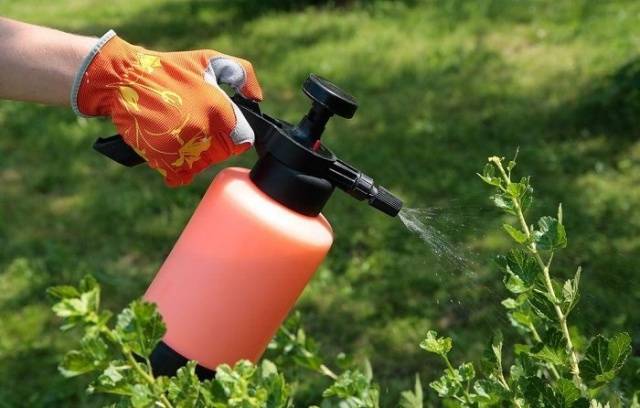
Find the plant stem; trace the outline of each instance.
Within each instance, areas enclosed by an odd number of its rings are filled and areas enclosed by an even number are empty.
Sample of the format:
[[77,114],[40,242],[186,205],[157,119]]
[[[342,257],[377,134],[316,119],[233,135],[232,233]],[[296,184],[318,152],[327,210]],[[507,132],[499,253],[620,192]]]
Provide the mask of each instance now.
[[[127,360],[129,364],[148,384],[152,386],[156,384],[155,378],[151,373],[150,363],[147,357],[145,358],[146,364],[144,365],[149,371],[144,370],[136,360],[131,352],[125,348],[116,334],[107,328],[102,327],[101,332],[112,342],[119,348]],[[164,407],[165,408],[174,408],[172,403],[168,399],[164,393],[161,393],[157,396]]]
[[467,388],[461,382],[457,380],[456,376],[454,374],[456,370],[454,368],[451,363],[446,354],[441,354],[441,355],[452,375],[456,380],[456,382],[460,387],[463,391],[465,396],[465,401],[467,404],[471,404],[472,402]]
[[[127,360],[134,369],[134,370],[138,372],[145,381],[150,385],[155,385],[155,379],[152,375],[141,368],[139,363],[135,359],[130,351],[122,350]],[[159,393],[158,397],[165,408],[173,408],[173,406],[164,393]]]
[[[528,248],[542,271],[546,288],[551,301],[553,304],[561,329],[566,341],[566,347],[570,358],[571,370],[575,384],[582,389],[582,383],[577,356],[567,325],[567,317],[562,311],[558,304],[559,302],[552,284],[549,268],[550,262],[553,255],[552,253],[548,265],[543,261],[534,243],[531,243]],[[531,232],[525,219],[519,199],[512,197],[512,202],[516,211],[517,216],[524,232],[529,240],[531,237]],[[494,157],[488,159],[494,163],[501,173],[502,176],[507,185],[511,184],[510,178],[506,173],[502,165],[500,158]]]
[[517,408],[521,408],[522,407],[516,397],[511,391],[511,389],[508,384],[506,380],[502,371],[502,365],[500,361],[497,368],[498,370],[498,377],[497,375],[498,380],[505,390],[507,390],[512,396],[512,403],[513,401],[515,407]]
[[321,364],[320,367],[320,371],[322,374],[327,376],[333,379],[333,380],[337,380],[338,379],[338,375],[334,373],[331,369],[324,364]]

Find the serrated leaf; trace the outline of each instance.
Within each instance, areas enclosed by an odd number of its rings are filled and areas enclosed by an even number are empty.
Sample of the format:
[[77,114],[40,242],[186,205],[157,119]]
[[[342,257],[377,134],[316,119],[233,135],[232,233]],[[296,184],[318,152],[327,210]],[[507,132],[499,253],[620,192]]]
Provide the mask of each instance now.
[[513,325],[517,327],[520,327],[526,330],[530,330],[530,325],[534,324],[535,318],[530,308],[522,308],[513,311],[508,314],[510,318]]
[[529,240],[529,239],[525,233],[508,224],[503,224],[503,229],[511,236],[514,241],[520,244],[526,244]]
[[493,335],[491,339],[489,351],[484,353],[491,366],[491,370],[497,375],[502,375],[502,357],[503,337],[502,332],[498,330]]
[[496,207],[504,211],[509,214],[514,215],[516,214],[513,203],[511,198],[502,193],[497,193],[490,196],[490,199]]
[[437,332],[432,330],[428,331],[425,339],[420,343],[420,347],[425,350],[429,352],[444,356],[451,350],[452,346],[452,339],[448,337],[438,337]]
[[566,280],[563,286],[562,291],[561,309],[566,316],[571,312],[578,302],[580,297],[579,290],[579,286],[581,274],[581,269],[579,266],[573,279]]
[[[95,287],[74,297],[64,297],[57,303],[53,305],[52,309],[57,316],[64,318],[68,318],[77,317],[81,318],[86,317],[92,313],[97,313],[99,307],[100,291],[100,287]],[[66,295],[72,292],[67,289],[63,289]],[[59,294],[62,292],[56,292]]]
[[[546,287],[541,283],[538,283],[530,293],[529,303],[537,316],[544,320],[553,321],[557,321],[558,316],[557,315],[554,304],[547,291]],[[561,290],[559,283],[554,279],[551,280],[555,293],[559,293]]]
[[47,289],[47,293],[53,297],[59,299],[66,299],[79,297],[80,295],[79,291],[75,287],[67,285],[62,285],[58,286],[51,287]]
[[524,397],[529,406],[539,408],[560,408],[564,407],[563,403],[563,399],[557,396],[554,390],[539,377],[534,376],[532,377],[524,377],[520,382]]
[[451,370],[446,370],[444,374],[439,378],[429,384],[430,388],[436,391],[441,398],[453,397],[462,389],[460,384],[460,380],[459,375],[457,371],[451,372]]
[[552,217],[546,216],[539,219],[537,228],[533,233],[533,240],[535,243],[537,248],[541,250],[553,250],[563,248],[565,248],[567,244],[567,239],[564,226]]
[[476,373],[473,365],[471,362],[467,362],[460,365],[457,369],[458,372],[463,382],[469,381],[475,378]]
[[529,186],[525,183],[510,183],[507,187],[507,193],[512,197],[516,199],[520,199],[527,191]]
[[491,163],[487,163],[484,168],[482,174],[477,173],[478,176],[486,183],[493,186],[498,187],[501,185],[501,180],[499,177],[495,177],[495,168]]
[[126,363],[118,360],[114,360],[108,365],[90,388],[90,392],[102,392],[125,396],[130,396],[133,394],[132,385],[135,384],[135,379],[129,377],[132,368]]
[[195,372],[195,370],[197,363],[194,361],[189,361],[186,366],[179,368],[174,377],[169,378],[167,385],[167,393],[170,400],[176,403],[177,407],[196,407],[203,400],[201,383]]
[[418,374],[416,374],[415,379],[414,390],[412,391],[407,390],[402,392],[400,402],[399,404],[400,408],[423,408],[423,402],[424,398],[422,385]]
[[148,357],[164,335],[166,328],[158,311],[155,305],[139,300],[130,303],[129,307],[123,310],[117,317],[116,332],[125,346],[135,353],[144,357]]
[[132,408],[150,408],[154,405],[155,399],[152,391],[147,384],[139,384],[132,385],[131,390],[131,395],[130,400]]
[[372,384],[365,374],[356,370],[347,370],[339,375],[333,384],[323,392],[322,396],[325,398],[334,397],[340,400],[348,407],[379,407],[379,392],[376,385]]
[[570,407],[579,399],[581,395],[580,391],[574,383],[570,380],[563,378],[559,378],[556,382],[553,387],[557,395],[561,396],[565,407]]
[[541,335],[542,342],[534,346],[529,354],[533,358],[559,366],[563,366],[567,362],[566,341],[562,333],[558,330],[554,328],[550,328]]
[[609,339],[601,335],[596,336],[591,342],[585,353],[583,360],[580,363],[581,374],[584,380],[595,386],[605,384],[614,379],[618,372],[623,366],[631,352],[631,339],[628,333],[622,332],[615,335]]
[[510,309],[515,309],[521,305],[514,299],[512,298],[506,298],[501,301],[501,303],[505,308]]
[[72,377],[87,373],[98,369],[99,367],[91,356],[79,350],[71,350],[65,354],[63,360],[58,367],[61,374],[66,377]]
[[505,274],[503,281],[506,288],[513,293],[518,294],[530,291],[533,287],[536,281],[538,274],[538,268],[534,260],[525,252],[519,249],[509,251],[508,256],[498,256],[496,261]]

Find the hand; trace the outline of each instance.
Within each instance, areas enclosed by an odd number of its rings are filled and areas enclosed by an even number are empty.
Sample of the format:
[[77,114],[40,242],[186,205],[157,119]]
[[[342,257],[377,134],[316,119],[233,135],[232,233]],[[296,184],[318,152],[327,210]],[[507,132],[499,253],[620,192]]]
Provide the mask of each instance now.
[[155,169],[164,176],[168,185],[175,186],[189,183],[195,174],[212,164],[247,150],[254,142],[253,131],[238,108],[218,84],[227,84],[247,98],[259,101],[263,96],[251,64],[247,61],[209,50],[164,53],[151,51],[127,43],[110,31],[101,39],[87,58],[86,69],[80,69],[72,90],[72,104],[77,113],[86,116],[109,116],[126,142]]

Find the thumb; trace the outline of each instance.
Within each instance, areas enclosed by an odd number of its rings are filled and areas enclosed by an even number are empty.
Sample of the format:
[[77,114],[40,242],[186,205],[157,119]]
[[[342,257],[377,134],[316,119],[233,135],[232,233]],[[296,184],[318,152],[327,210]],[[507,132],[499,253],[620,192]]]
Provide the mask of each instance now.
[[252,100],[261,101],[263,98],[261,89],[251,63],[243,59],[222,55],[210,59],[205,70],[204,76],[207,82],[214,82],[220,84],[224,83],[232,87],[244,97]]

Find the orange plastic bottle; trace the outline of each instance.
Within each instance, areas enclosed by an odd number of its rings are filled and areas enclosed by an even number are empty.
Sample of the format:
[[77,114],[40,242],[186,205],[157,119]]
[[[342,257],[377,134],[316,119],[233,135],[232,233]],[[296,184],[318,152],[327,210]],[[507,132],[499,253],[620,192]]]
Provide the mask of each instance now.
[[323,215],[308,216],[292,211],[265,194],[249,178],[249,169],[227,168],[218,174],[210,186],[182,234],[145,295],[146,300],[156,303],[167,325],[163,344],[185,358],[198,361],[200,365],[211,370],[221,363],[232,364],[241,359],[257,360],[262,353],[331,246],[333,239],[331,227]]
[[[238,96],[232,97],[254,131],[259,159],[252,170],[230,168],[219,172],[145,295],[146,300],[157,303],[167,327],[167,334],[150,357],[154,373],[161,375],[172,375],[190,359],[199,362],[196,371],[200,377],[210,377],[220,363],[234,364],[241,359],[257,360],[327,253],[333,241],[332,228],[320,212],[336,187],[389,215],[396,216],[403,203],[359,170],[339,159],[319,141],[328,118],[335,114],[350,119],[358,106],[354,99],[326,80],[311,75],[302,88],[313,101],[311,109],[298,125],[294,126],[261,113],[258,105]],[[102,152],[124,164],[133,165],[140,161],[134,152],[121,150],[122,141],[116,137],[103,140]]]

